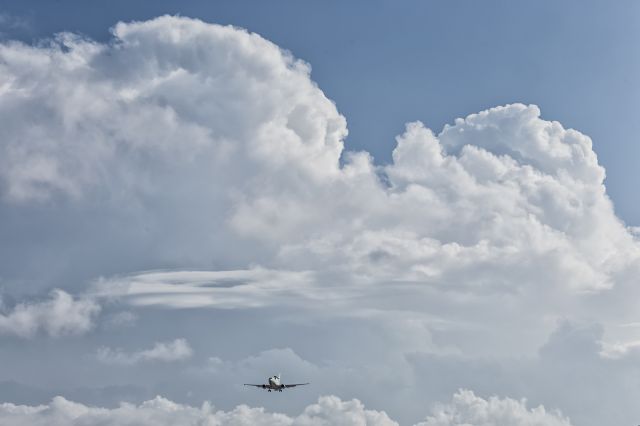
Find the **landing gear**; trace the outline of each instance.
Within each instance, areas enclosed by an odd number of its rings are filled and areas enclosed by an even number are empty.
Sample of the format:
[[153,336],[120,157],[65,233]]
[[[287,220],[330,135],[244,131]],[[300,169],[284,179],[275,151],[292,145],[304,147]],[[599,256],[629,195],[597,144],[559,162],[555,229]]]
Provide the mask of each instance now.
[[280,392],[282,392],[281,388],[279,391]]
[[270,388],[268,391],[269,392],[271,392]]

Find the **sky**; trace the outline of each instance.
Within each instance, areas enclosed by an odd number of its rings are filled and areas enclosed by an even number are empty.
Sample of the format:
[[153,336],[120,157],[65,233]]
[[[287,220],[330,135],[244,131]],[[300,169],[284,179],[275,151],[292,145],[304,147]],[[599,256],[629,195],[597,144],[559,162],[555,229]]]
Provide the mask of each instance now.
[[[631,424],[638,421],[640,320],[637,314],[640,206],[634,194],[640,171],[635,167],[640,60],[637,50],[640,10],[637,2],[506,2],[330,1],[144,2],[0,1],[0,419],[2,424],[165,424],[578,425]],[[312,382],[309,386],[275,395],[241,386],[280,373],[284,382]]]

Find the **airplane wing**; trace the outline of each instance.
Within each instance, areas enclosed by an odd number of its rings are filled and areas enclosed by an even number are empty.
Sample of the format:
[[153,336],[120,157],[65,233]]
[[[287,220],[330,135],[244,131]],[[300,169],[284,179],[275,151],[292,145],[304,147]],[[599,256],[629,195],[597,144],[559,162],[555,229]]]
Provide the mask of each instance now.
[[298,384],[285,384],[284,387],[287,388],[291,388],[293,387],[307,385],[311,383],[300,383]]
[[259,387],[261,388],[266,386],[267,385],[259,384],[243,384],[246,386],[250,386]]

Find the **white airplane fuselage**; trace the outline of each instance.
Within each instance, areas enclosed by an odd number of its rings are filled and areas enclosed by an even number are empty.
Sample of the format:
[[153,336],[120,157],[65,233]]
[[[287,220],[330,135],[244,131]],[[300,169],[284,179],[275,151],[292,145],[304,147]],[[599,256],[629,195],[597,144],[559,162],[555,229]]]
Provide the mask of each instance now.
[[280,377],[278,376],[268,377],[268,385],[264,387],[270,392],[273,390],[276,390],[281,392],[284,387],[281,383],[280,381]]

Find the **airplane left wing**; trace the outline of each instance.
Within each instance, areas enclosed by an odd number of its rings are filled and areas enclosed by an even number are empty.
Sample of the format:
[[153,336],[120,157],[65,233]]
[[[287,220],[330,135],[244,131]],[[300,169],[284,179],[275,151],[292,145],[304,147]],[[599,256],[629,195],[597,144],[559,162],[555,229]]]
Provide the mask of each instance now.
[[298,384],[288,384],[282,385],[286,388],[291,388],[293,387],[307,385],[311,383],[300,383]]

